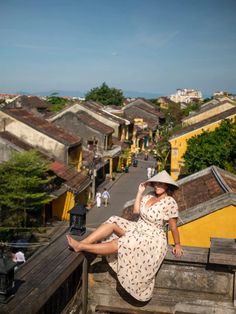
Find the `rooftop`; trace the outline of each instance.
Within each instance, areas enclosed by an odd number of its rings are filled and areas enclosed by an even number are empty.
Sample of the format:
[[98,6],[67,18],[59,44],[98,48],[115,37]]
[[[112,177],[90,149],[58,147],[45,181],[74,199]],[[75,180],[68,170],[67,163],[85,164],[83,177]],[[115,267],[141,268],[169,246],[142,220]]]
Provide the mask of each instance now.
[[236,107],[230,109],[220,113],[212,117],[206,119],[199,122],[185,127],[177,131],[171,136],[170,140],[171,140],[180,136],[184,134],[186,134],[195,130],[200,129],[215,122],[223,120],[228,118],[236,114]]
[[109,120],[117,123],[122,125],[125,124],[125,120],[114,115],[109,113],[110,112],[105,111],[104,105],[102,108],[102,105],[96,102],[92,101],[86,101],[86,102],[79,104],[85,108],[87,108],[92,111],[99,115],[103,116]]
[[200,110],[191,114],[187,117],[185,117],[182,121],[188,120],[188,119],[203,113],[209,110],[217,107],[221,105],[229,103],[235,106],[236,106],[236,101],[234,101],[229,98],[223,97],[225,98],[213,99],[211,100],[201,106]]
[[69,146],[81,143],[81,138],[79,138],[79,137],[66,132],[63,129],[56,126],[47,121],[42,118],[36,116],[26,110],[21,108],[15,109],[10,109],[4,108],[0,110],[2,111],[8,115],[38,131],[64,144]]
[[50,170],[52,170],[57,176],[65,181],[64,185],[68,186],[68,188],[78,191],[82,191],[90,184],[91,180],[89,176],[81,172],[77,172],[73,167],[69,167],[62,163],[58,162],[53,162],[50,166]]
[[79,111],[81,112],[77,112],[77,116],[80,121],[90,127],[103,134],[110,134],[114,132],[114,129],[110,127],[99,121],[84,111]]
[[49,106],[49,104],[45,101],[36,96],[28,96],[22,95],[24,96],[20,96],[11,103],[10,104],[11,108],[13,105],[19,108],[19,106],[27,108],[28,108],[47,109]]

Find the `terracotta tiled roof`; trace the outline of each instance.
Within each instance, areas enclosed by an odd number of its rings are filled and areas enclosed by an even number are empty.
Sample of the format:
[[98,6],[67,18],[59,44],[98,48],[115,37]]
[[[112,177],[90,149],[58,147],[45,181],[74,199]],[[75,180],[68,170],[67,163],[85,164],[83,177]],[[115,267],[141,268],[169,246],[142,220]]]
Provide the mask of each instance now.
[[235,107],[228,110],[214,116],[206,119],[199,122],[183,128],[177,131],[172,135],[170,139],[172,139],[188,133],[195,130],[200,129],[206,126],[215,122],[223,120],[228,118],[231,116],[236,115],[236,107]]
[[22,108],[18,109],[9,109],[5,108],[1,110],[13,118],[14,118],[29,126],[50,137],[66,145],[72,145],[77,144],[81,142],[81,140],[79,137],[66,132],[61,128],[58,127],[54,125],[42,118],[36,116]]
[[230,192],[236,192],[236,176],[215,166],[212,166],[180,180],[178,181],[180,188],[174,192],[174,197],[177,202],[179,207],[179,211],[182,211],[204,203],[208,201],[212,200],[222,195],[226,194]]
[[209,173],[201,177],[196,178],[185,184],[182,184],[179,189],[174,193],[174,197],[178,204],[180,211],[184,210],[205,202],[211,199],[224,193],[224,192],[219,185],[216,180],[213,174]]
[[99,115],[103,116],[109,120],[117,123],[121,125],[125,124],[125,121],[122,119],[116,116],[112,115],[105,111],[104,110],[106,109],[102,109],[105,107],[103,105],[103,107],[99,104],[95,102],[90,101],[86,101],[86,102],[79,104],[85,108],[87,108],[92,111],[97,113]]
[[82,173],[83,172],[78,172],[73,168],[69,167],[64,164],[57,162],[55,162],[50,165],[50,170],[52,170],[57,176],[65,181],[64,184],[66,184],[69,188],[74,189],[79,192],[80,191],[81,191],[89,185],[91,180],[89,176]]
[[162,114],[159,110],[155,110],[155,108],[151,108],[148,106],[144,104],[140,104],[142,103],[135,105],[134,106],[134,107],[146,112],[147,112],[159,118],[160,117],[164,117],[163,112]]
[[20,105],[23,107],[28,108],[34,108],[43,109],[47,109],[49,106],[47,102],[40,99],[39,97],[35,96],[26,96],[24,95],[17,98],[17,99],[12,102],[12,103]]
[[157,108],[157,106],[151,102],[146,100],[147,99],[140,98],[138,98],[134,100],[129,102],[130,103],[124,104],[126,105],[122,108],[125,110],[128,108],[135,106],[138,106],[148,108],[151,110],[153,109],[155,111]]
[[114,129],[110,127],[99,121],[87,113],[83,111],[81,111],[77,113],[77,115],[78,119],[83,123],[94,129],[103,134],[110,134],[114,132]]
[[124,116],[127,120],[128,119],[133,122],[135,118],[141,118],[147,123],[149,128],[153,130],[155,130],[157,129],[159,124],[159,120],[158,117],[155,119],[152,117],[147,112],[147,114],[143,111],[140,112],[137,108],[133,107],[130,108],[124,112]]
[[230,176],[232,177],[225,175],[227,174],[222,174],[222,176],[227,185],[231,188],[234,193],[236,193],[236,176],[234,177]]

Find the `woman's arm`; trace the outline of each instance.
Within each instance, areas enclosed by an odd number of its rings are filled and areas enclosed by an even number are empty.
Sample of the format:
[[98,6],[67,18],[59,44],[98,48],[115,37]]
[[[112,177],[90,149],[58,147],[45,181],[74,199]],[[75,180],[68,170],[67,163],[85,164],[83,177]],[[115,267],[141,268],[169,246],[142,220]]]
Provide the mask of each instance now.
[[174,244],[173,253],[176,257],[181,257],[179,256],[183,255],[183,251],[181,247],[180,241],[179,230],[178,232],[177,222],[177,218],[170,218],[169,221],[169,226],[174,240]]
[[140,183],[139,188],[138,186],[138,191],[136,196],[133,209],[133,213],[135,214],[139,214],[140,210],[140,206],[142,198],[142,195],[146,188],[146,184],[144,183]]

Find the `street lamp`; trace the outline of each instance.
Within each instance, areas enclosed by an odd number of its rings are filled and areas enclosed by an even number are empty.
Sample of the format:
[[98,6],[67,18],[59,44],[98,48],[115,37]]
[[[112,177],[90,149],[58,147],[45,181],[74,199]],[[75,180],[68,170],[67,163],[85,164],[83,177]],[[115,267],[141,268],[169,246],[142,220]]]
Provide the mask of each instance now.
[[72,209],[67,212],[70,213],[70,234],[81,236],[86,232],[86,207],[81,204],[75,205]]
[[15,284],[14,277],[14,268],[17,264],[14,262],[9,258],[3,255],[2,251],[0,251],[0,303],[7,303],[13,296],[13,289]]

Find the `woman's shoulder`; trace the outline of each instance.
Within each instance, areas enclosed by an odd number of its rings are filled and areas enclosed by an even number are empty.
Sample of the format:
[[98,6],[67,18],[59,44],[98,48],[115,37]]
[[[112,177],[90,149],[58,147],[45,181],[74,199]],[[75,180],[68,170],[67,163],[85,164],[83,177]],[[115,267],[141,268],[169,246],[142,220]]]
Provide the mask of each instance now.
[[167,195],[169,196],[166,196],[166,200],[172,203],[177,203],[175,199],[171,196]]
[[174,197],[170,195],[165,196],[168,198],[166,199],[173,200],[175,201]]

